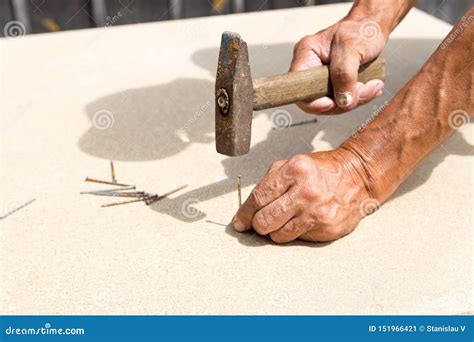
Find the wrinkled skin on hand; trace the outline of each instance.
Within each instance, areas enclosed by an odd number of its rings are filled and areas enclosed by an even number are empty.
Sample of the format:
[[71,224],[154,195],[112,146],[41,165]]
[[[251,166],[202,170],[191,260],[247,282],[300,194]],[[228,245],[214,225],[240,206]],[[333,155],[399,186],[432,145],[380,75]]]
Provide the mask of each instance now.
[[386,43],[388,36],[376,22],[367,18],[355,20],[347,17],[330,27],[315,34],[306,36],[295,45],[293,59],[290,67],[290,71],[302,70],[323,65],[329,65],[331,79],[333,86],[336,100],[340,99],[337,94],[350,93],[352,100],[348,103],[337,101],[330,97],[325,97],[309,102],[301,102],[297,105],[306,113],[318,114],[322,113],[331,114],[346,112],[366,103],[381,95],[384,84],[383,80],[373,79],[364,84],[357,81],[358,71],[360,65],[368,62],[378,57],[381,53]]
[[372,80],[364,84],[357,81],[357,71],[360,65],[368,62],[379,56],[388,40],[388,36],[415,4],[417,0],[392,0],[388,1],[374,0],[355,0],[349,13],[337,23],[315,34],[304,37],[295,45],[293,60],[289,71],[296,71],[318,66],[325,64],[329,65],[334,94],[333,98],[324,97],[311,102],[302,102],[297,105],[307,113],[318,114],[322,113],[329,114],[341,113],[355,108],[381,95],[384,84],[382,80]]
[[364,181],[351,162],[352,157],[347,151],[335,150],[336,151],[314,153],[305,155],[298,155],[288,160],[277,161],[272,165],[267,174],[257,185],[237,213],[233,222],[235,229],[239,231],[244,231],[253,227],[260,235],[269,235],[274,242],[283,243],[291,241],[298,238],[310,241],[330,241],[341,237],[351,232],[366,213],[362,206],[369,197]]
[[[324,241],[333,240],[351,232],[364,215],[372,212],[381,203],[386,200],[425,157],[450,136],[474,115],[474,82],[474,67],[472,63],[474,52],[474,25],[468,25],[462,18],[447,36],[455,35],[455,39],[446,40],[435,52],[416,75],[403,87],[384,109],[362,130],[347,140],[336,150],[295,156],[289,160],[274,163],[265,177],[257,185],[249,197],[239,209],[233,220],[234,228],[240,232],[253,228],[260,234],[267,235],[275,242],[284,243],[298,238],[311,241]],[[474,6],[463,17],[474,18]]]

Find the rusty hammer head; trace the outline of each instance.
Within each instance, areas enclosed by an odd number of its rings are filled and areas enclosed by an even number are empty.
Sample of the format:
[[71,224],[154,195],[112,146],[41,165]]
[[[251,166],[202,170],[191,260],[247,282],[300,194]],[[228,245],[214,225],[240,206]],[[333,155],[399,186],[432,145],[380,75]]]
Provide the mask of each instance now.
[[222,37],[218,63],[215,90],[216,103],[215,118],[216,149],[219,153],[230,156],[236,156],[248,153],[250,147],[252,118],[253,110],[253,88],[248,55],[247,44],[242,39],[239,34],[231,32],[223,32]]

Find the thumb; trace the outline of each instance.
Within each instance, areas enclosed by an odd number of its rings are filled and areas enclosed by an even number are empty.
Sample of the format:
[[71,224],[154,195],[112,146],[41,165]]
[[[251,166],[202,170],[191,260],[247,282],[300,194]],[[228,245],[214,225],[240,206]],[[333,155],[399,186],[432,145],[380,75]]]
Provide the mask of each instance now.
[[352,109],[357,103],[357,87],[358,71],[360,64],[360,55],[353,49],[345,47],[341,47],[337,48],[333,48],[331,53],[330,74],[334,96],[336,103],[341,109]]

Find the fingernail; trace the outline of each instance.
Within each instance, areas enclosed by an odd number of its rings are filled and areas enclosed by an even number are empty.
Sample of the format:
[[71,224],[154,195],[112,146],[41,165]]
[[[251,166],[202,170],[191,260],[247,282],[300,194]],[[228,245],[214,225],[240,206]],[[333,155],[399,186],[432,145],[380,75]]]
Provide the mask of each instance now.
[[380,90],[376,92],[375,97],[378,97],[382,95],[383,91],[381,90]]
[[328,104],[326,107],[325,107],[320,110],[323,112],[325,112],[331,110],[335,107],[333,103]]
[[375,85],[374,89],[374,93],[376,96],[380,96],[378,95],[380,92],[380,95],[384,86],[383,82],[379,82]]
[[339,107],[346,107],[350,105],[352,101],[353,97],[353,94],[350,92],[344,92],[340,93],[336,93],[335,100]]
[[234,217],[232,221],[233,226],[235,230],[240,232],[244,231],[245,227],[245,225],[236,217]]

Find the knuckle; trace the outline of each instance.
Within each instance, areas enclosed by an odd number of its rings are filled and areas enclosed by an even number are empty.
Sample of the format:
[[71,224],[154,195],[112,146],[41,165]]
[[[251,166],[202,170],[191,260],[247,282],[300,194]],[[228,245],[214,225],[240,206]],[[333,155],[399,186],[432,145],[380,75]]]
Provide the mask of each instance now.
[[332,66],[331,71],[332,75],[338,79],[339,80],[345,82],[350,82],[356,79],[352,71],[348,69],[345,65],[340,64],[336,64]]
[[311,207],[309,211],[309,215],[311,219],[319,223],[320,224],[328,224],[329,222],[328,217],[329,219],[328,211],[324,205],[315,203],[316,204]]
[[306,36],[305,36],[296,43],[294,47],[294,51],[295,53],[302,48],[309,46],[310,46],[314,36],[308,35]]
[[251,193],[250,196],[254,204],[258,207],[262,207],[266,205],[266,198],[265,191],[260,188],[258,186],[254,188]]
[[298,228],[293,219],[293,221],[288,222],[282,229],[283,232],[287,234],[293,235]]
[[298,43],[298,44],[303,45],[309,45],[312,41],[314,36],[312,35],[307,35],[303,37]]
[[317,202],[310,206],[312,207],[308,210],[307,221],[311,221],[315,226],[316,224],[320,225],[326,222],[325,219],[325,214],[321,208],[321,207]]
[[290,159],[288,165],[291,171],[298,175],[302,175],[307,174],[313,171],[314,166],[313,161],[310,157],[303,155],[296,155]]
[[286,243],[290,241],[287,236],[279,232],[277,233],[270,233],[270,239],[274,242],[278,244],[282,244]]
[[358,32],[359,31],[355,31],[351,24],[346,23],[339,26],[337,30],[334,33],[333,39],[336,44],[349,46],[349,42],[354,39],[357,38]]
[[312,202],[320,198],[320,193],[317,188],[311,186],[307,186],[302,189],[301,188],[301,193],[302,197]]
[[317,205],[312,208],[310,212],[311,217],[321,225],[325,227],[326,226],[330,227],[331,226],[338,226],[342,224],[347,221],[347,216],[345,212],[344,208],[342,208],[338,205],[334,204],[324,204],[322,205]]
[[261,213],[257,213],[254,217],[252,223],[253,228],[260,234],[264,236],[265,232],[269,225],[269,223],[265,215]]
[[301,48],[301,40],[295,44],[293,50],[293,54],[296,55],[297,55],[298,52]]

